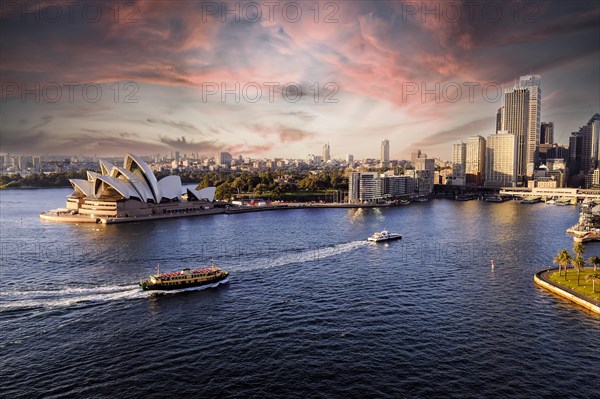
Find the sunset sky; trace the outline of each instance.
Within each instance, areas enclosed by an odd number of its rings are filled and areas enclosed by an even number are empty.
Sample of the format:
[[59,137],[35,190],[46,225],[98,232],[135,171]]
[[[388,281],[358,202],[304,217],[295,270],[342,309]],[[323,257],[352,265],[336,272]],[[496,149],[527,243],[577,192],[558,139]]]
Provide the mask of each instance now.
[[515,79],[531,72],[542,76],[542,121],[555,121],[555,139],[562,144],[600,108],[600,3],[593,1],[417,1],[177,2],[173,1],[67,2],[2,1],[0,18],[1,153],[119,155],[129,151],[140,155],[178,151],[213,155],[217,150],[229,151],[236,156],[305,158],[308,153],[320,154],[324,143],[330,142],[332,157],[378,158],[381,139],[389,139],[392,159],[405,159],[418,147],[431,156],[451,159],[452,144],[475,134],[494,134],[496,109],[502,104],[501,89],[512,86]]

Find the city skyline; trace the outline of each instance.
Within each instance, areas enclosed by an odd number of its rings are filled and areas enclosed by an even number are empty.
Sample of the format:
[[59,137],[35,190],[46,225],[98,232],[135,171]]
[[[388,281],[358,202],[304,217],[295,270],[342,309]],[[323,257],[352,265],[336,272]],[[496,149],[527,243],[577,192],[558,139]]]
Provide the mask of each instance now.
[[[377,158],[382,140],[390,139],[390,159],[407,159],[417,148],[442,159],[452,160],[452,143],[473,135],[488,136],[496,131],[496,113],[504,98],[489,99],[514,84],[515,77],[531,73],[543,76],[541,121],[554,121],[554,140],[568,144],[569,135],[600,108],[599,54],[600,6],[592,2],[532,2],[529,9],[519,9],[519,5],[489,2],[502,13],[497,19],[483,13],[480,5],[469,19],[465,3],[461,3],[461,18],[450,20],[444,2],[428,2],[430,13],[414,2],[370,3],[366,2],[318,3],[318,16],[304,3],[284,2],[268,17],[265,9],[253,11],[236,3],[189,3],[131,2],[129,7],[103,9],[98,20],[78,10],[71,15],[64,8],[60,19],[39,6],[27,9],[18,1],[2,9],[1,40],[2,130],[0,134],[2,152],[47,154],[74,153],[107,157],[125,150],[142,155],[175,151],[210,155],[220,151],[257,158],[305,158],[307,153],[320,153],[325,142],[331,144],[331,158],[340,159],[351,153],[356,159]],[[298,100],[293,83],[285,93],[280,88],[293,81],[304,93]],[[302,18],[293,19],[293,5],[301,6]],[[463,91],[456,102],[452,96],[457,86]],[[487,85],[489,92],[485,98],[480,89]],[[468,89],[473,87],[473,102],[468,97]],[[263,95],[254,102],[258,88]],[[232,13],[222,12],[222,4]]]

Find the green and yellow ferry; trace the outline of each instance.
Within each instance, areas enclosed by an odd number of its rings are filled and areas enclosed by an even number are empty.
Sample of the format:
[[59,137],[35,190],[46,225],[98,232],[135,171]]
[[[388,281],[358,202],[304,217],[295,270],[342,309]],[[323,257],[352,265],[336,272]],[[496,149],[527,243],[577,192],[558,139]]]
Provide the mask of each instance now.
[[229,272],[223,271],[219,268],[214,266],[212,261],[211,266],[206,268],[198,269],[194,269],[186,268],[178,272],[160,273],[160,266],[157,266],[157,273],[150,276],[150,280],[140,281],[140,287],[144,290],[169,290],[193,287],[212,284],[225,280],[229,276]]

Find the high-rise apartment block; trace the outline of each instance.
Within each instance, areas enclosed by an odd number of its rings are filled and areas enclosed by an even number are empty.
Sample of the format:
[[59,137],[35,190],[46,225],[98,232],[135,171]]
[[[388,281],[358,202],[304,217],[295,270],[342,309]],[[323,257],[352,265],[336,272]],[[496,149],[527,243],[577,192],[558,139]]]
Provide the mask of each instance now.
[[486,145],[486,173],[485,186],[493,187],[516,186],[517,180],[517,136],[506,131],[501,131],[496,134],[488,135]]
[[480,135],[467,138],[466,149],[465,172],[465,184],[470,185],[475,185],[477,186],[482,185],[485,178],[485,162],[486,140]]
[[463,142],[453,145],[453,176],[456,181],[461,181],[460,185],[464,185],[465,172],[466,166],[466,160],[467,144]]
[[541,122],[540,133],[540,145],[545,144],[554,144],[554,122]]
[[323,151],[322,156],[323,162],[328,162],[330,159],[330,148],[329,143],[328,143],[323,146]]
[[389,166],[390,161],[389,150],[389,139],[388,141],[387,139],[382,141],[381,146],[381,155],[380,160],[382,169],[383,168],[388,168]]
[[520,181],[524,182],[528,176],[532,176],[536,165],[538,162],[538,151],[540,139],[541,117],[541,77],[537,75],[520,76],[519,83],[512,88],[504,90],[504,111],[502,128],[510,134],[517,136],[517,174]]

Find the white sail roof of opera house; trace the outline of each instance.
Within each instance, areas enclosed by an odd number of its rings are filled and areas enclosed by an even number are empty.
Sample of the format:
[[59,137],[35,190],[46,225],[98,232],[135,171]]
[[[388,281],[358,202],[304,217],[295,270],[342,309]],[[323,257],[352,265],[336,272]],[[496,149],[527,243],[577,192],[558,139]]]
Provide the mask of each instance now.
[[[165,177],[158,182],[151,168],[141,158],[127,153],[122,167],[116,166],[105,160],[99,160],[101,173],[87,171],[87,180],[81,179],[69,179],[75,191],[72,195],[88,198],[112,198],[119,196],[125,199],[133,199],[150,203],[157,203],[173,201],[181,201],[183,189],[180,177],[175,175]],[[203,200],[214,201],[215,187],[210,187],[199,190],[188,189],[188,200]]]
[[192,198],[197,200],[201,200],[205,199],[211,202],[214,201],[215,191],[216,193],[216,187],[209,187],[198,190],[197,190],[189,188],[187,189],[188,199]]

